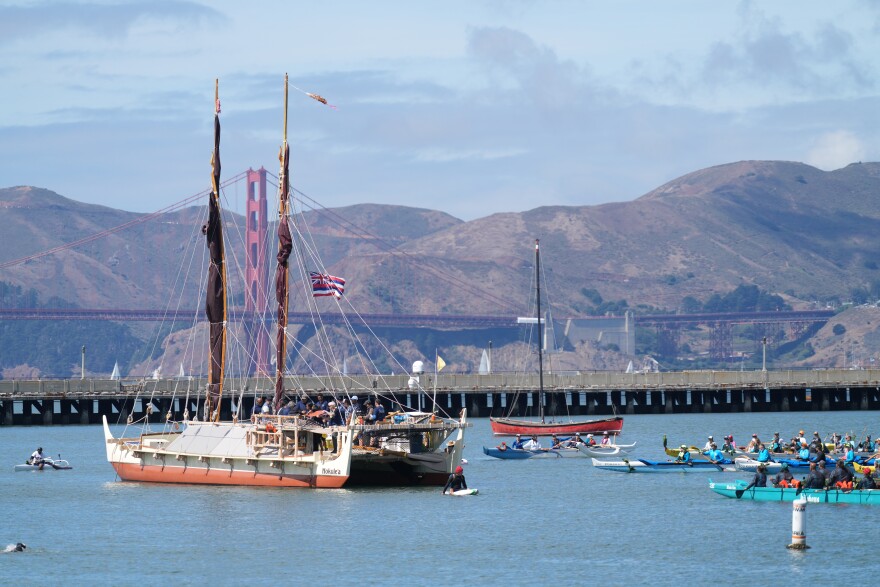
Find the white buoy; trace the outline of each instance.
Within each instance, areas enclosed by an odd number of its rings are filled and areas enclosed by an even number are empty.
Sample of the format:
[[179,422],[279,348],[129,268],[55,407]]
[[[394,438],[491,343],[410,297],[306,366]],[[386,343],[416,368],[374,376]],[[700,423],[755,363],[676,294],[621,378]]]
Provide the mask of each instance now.
[[787,546],[788,549],[804,550],[810,548],[806,543],[806,510],[807,502],[805,498],[801,497],[793,502],[792,529],[792,543]]

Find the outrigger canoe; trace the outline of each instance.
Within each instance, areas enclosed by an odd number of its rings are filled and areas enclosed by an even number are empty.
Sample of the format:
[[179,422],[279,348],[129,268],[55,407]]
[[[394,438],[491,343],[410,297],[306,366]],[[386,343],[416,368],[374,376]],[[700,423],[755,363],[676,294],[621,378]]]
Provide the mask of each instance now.
[[594,445],[580,444],[577,448],[587,456],[600,459],[612,457],[617,457],[627,455],[634,449],[637,443],[623,445],[621,444],[608,445],[604,446],[600,445]]
[[689,473],[730,471],[734,470],[732,465],[715,464],[708,461],[692,461],[688,464],[671,461],[653,461],[642,459],[601,460],[593,458],[592,463],[594,467],[606,470],[629,473],[646,473],[679,472]]
[[[60,460],[44,459],[44,465],[42,470],[68,470],[72,469],[67,460],[59,459]],[[14,466],[14,472],[33,471],[37,471],[41,470],[39,465],[26,463],[24,464],[19,464]]]
[[721,495],[731,498],[758,501],[776,501],[789,502],[799,498],[804,498],[809,503],[836,503],[849,504],[880,505],[880,490],[868,490],[808,489],[764,487],[754,487],[746,490],[748,483],[742,480],[738,480],[728,483],[717,483],[710,480],[709,488]]
[[495,458],[507,460],[517,460],[535,458],[559,458],[586,457],[586,455],[580,452],[577,448],[545,449],[531,450],[507,448],[503,450],[496,447],[492,448],[483,447],[484,454]]

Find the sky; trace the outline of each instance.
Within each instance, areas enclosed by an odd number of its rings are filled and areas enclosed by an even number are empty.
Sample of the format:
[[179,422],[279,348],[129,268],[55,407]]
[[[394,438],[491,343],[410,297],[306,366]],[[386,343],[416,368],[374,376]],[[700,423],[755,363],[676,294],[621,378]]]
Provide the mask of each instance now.
[[[880,1],[777,0],[773,2],[682,0],[505,0],[270,2],[258,0],[0,1],[0,188],[32,184],[76,200],[145,213],[169,206],[210,186],[214,79],[220,78],[223,178],[260,165],[277,175],[283,116],[283,75],[290,75],[289,133],[292,186],[329,208],[366,202],[441,210],[463,220],[551,205],[579,206],[632,200],[679,176],[711,166],[745,160],[789,160],[832,171],[855,161],[879,161]],[[226,191],[233,210],[244,197],[244,186]],[[323,95],[335,110],[312,100],[296,89]]]

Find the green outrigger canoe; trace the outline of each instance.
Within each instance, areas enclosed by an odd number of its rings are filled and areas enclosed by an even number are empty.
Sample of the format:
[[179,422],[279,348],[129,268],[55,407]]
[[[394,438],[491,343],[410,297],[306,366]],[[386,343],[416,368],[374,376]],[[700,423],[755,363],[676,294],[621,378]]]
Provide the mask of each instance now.
[[800,490],[792,488],[756,487],[745,490],[748,483],[739,479],[733,482],[721,482],[717,483],[710,480],[709,488],[721,495],[731,498],[758,501],[793,501],[802,497],[809,503],[836,503],[847,504],[880,505],[880,489],[874,490],[852,490],[848,491],[833,489],[826,490],[820,489],[806,489]]

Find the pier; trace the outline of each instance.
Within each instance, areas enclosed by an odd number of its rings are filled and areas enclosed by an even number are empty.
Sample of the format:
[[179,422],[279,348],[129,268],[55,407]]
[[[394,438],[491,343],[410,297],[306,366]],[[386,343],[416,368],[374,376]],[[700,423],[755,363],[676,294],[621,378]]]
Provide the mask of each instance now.
[[[568,373],[544,373],[545,413],[559,417],[643,414],[815,411],[880,409],[880,369],[864,370],[693,371],[644,373],[598,372]],[[200,415],[207,380],[198,378],[111,380],[99,379],[0,380],[0,426],[22,425],[97,424],[105,414],[112,423],[145,418],[152,422],[163,422],[170,412],[173,421]],[[287,396],[326,394],[331,396],[358,395],[362,398],[380,393],[389,408],[388,397],[412,409],[434,410],[454,414],[464,407],[472,417],[500,416],[509,412],[519,416],[536,414],[539,400],[537,374],[439,374],[435,385],[433,373],[419,376],[423,392],[409,388],[410,375],[367,375],[287,378],[285,387]],[[244,377],[227,379],[221,406],[221,418],[229,420],[240,401],[245,415],[250,413],[256,395],[274,396],[274,382],[269,378]]]

